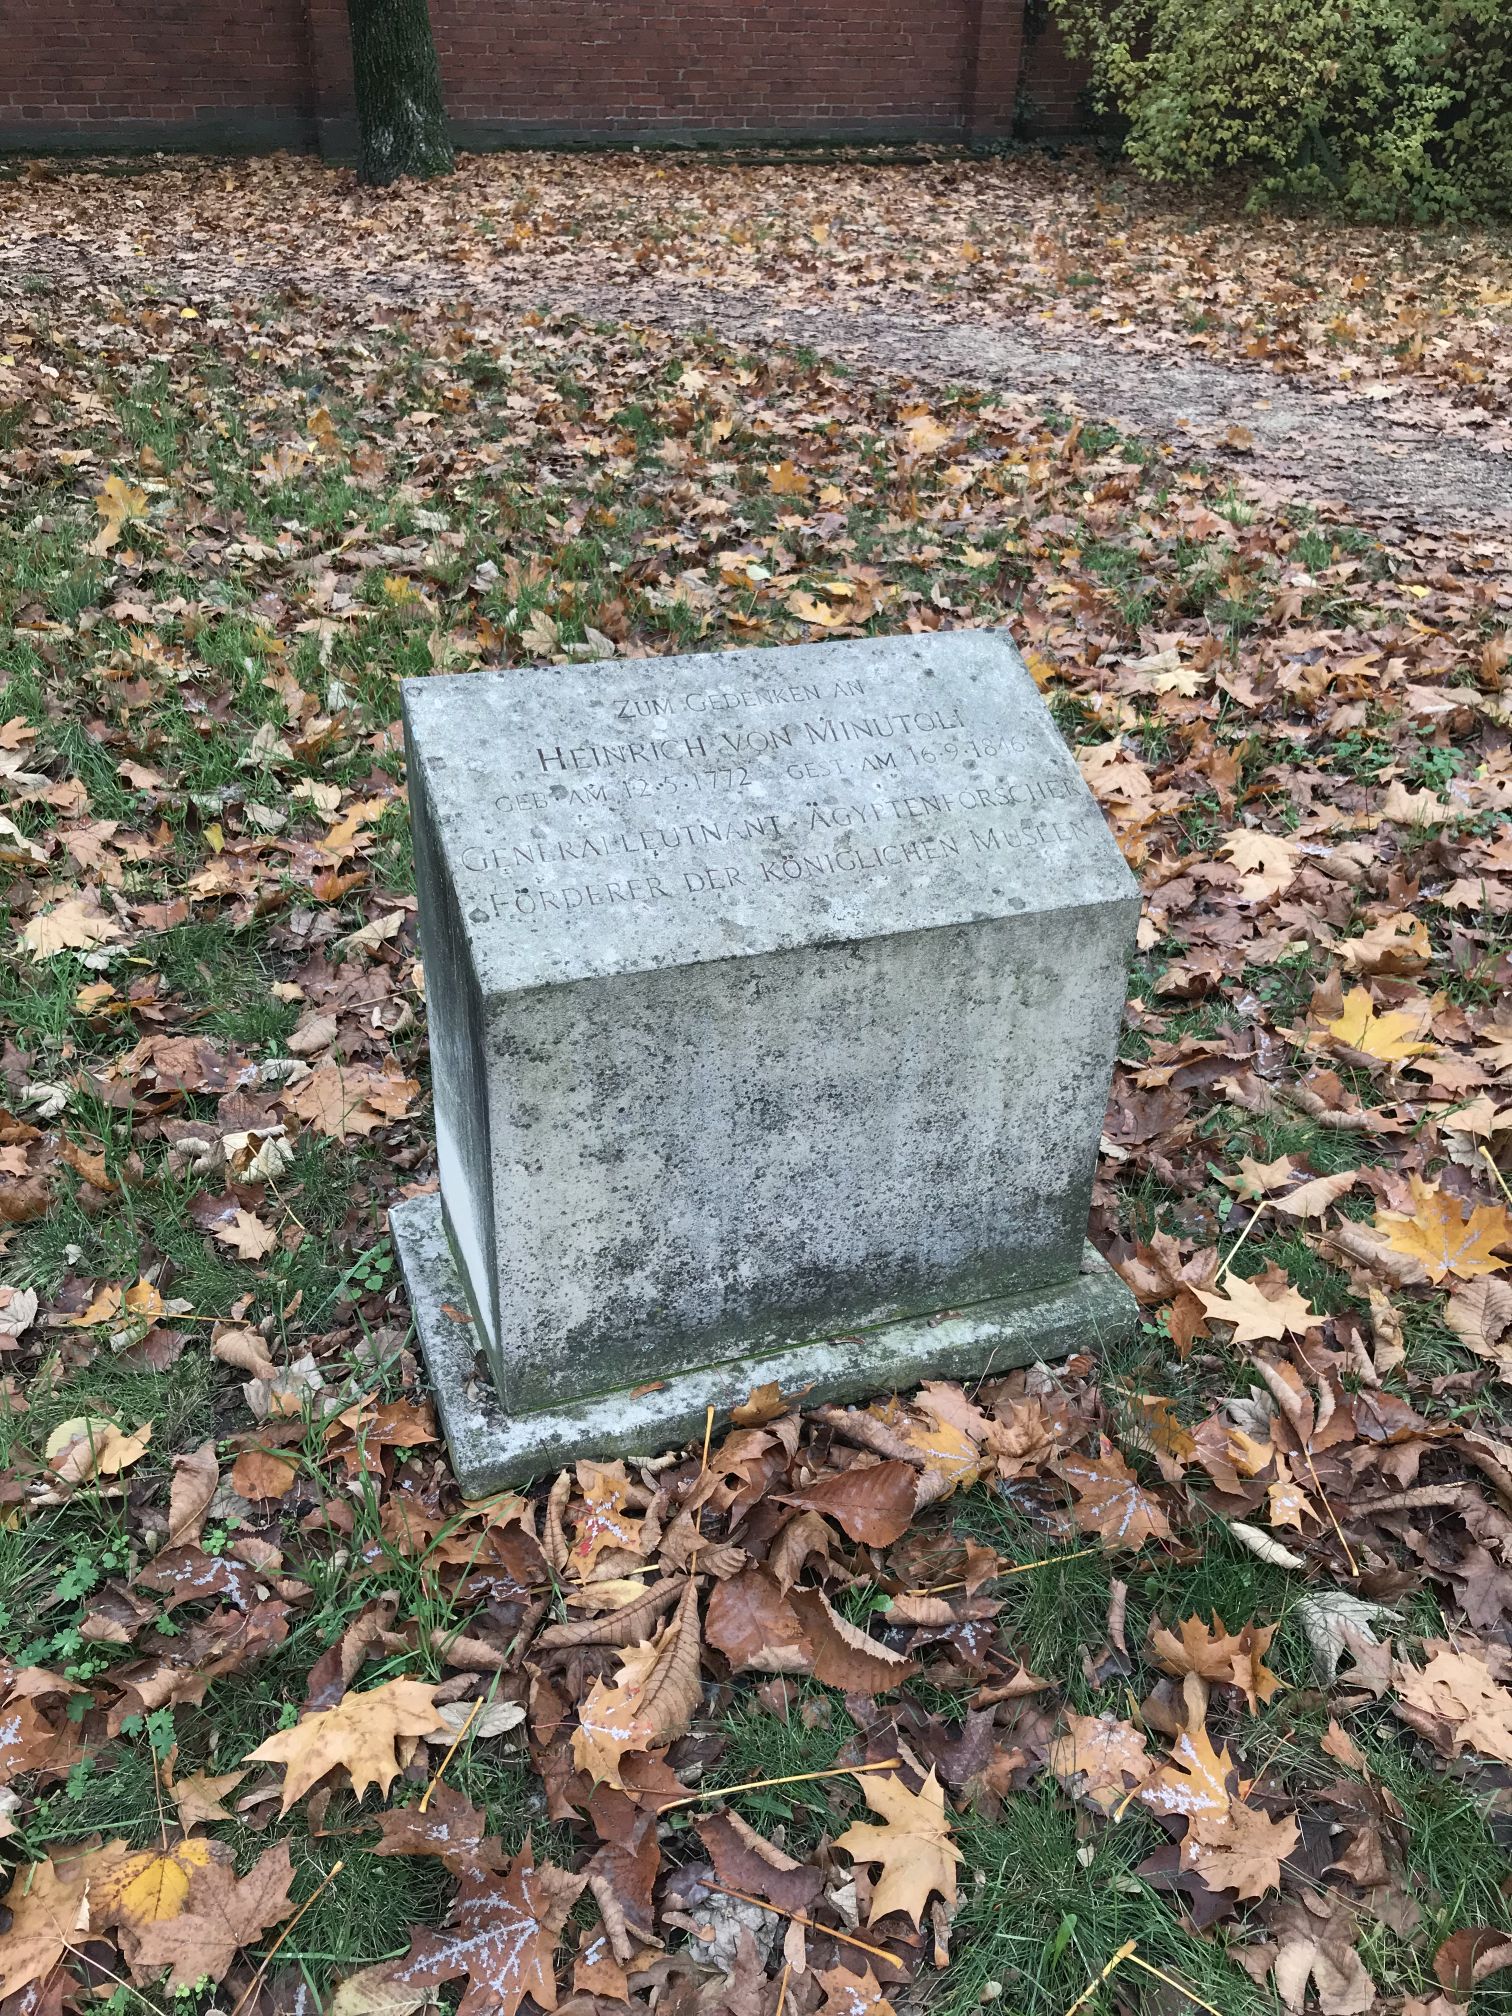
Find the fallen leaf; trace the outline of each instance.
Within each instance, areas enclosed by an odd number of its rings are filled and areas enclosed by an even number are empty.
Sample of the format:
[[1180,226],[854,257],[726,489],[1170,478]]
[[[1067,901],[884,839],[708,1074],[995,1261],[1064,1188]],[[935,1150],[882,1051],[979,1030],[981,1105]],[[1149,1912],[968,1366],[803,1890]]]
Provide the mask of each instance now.
[[1499,1256],[1494,1249],[1512,1247],[1512,1218],[1502,1206],[1477,1205],[1466,1215],[1458,1198],[1413,1176],[1413,1214],[1378,1213],[1377,1225],[1395,1250],[1421,1262],[1435,1286],[1450,1276],[1462,1281],[1502,1271],[1510,1264],[1508,1256]]
[[66,1420],[53,1430],[44,1447],[44,1457],[60,1480],[75,1484],[99,1478],[116,1477],[142,1457],[152,1436],[151,1423],[145,1424],[129,1434],[105,1417],[79,1416]]
[[1099,1458],[1063,1457],[1058,1468],[1078,1493],[1074,1515],[1081,1530],[1095,1532],[1107,1547],[1140,1547],[1149,1539],[1170,1538],[1170,1524],[1158,1501],[1138,1481],[1117,1450],[1105,1441]]
[[254,1261],[262,1258],[279,1247],[278,1234],[255,1215],[242,1208],[237,1208],[228,1222],[213,1226],[213,1236],[236,1253],[243,1260]]
[[1300,1335],[1323,1320],[1291,1285],[1268,1294],[1256,1281],[1230,1274],[1221,1290],[1196,1290],[1207,1318],[1234,1325],[1233,1344],[1278,1339],[1287,1334]]
[[836,1475],[821,1477],[799,1490],[785,1494],[784,1502],[834,1518],[847,1535],[862,1544],[881,1547],[891,1545],[907,1530],[916,1508],[917,1474],[910,1464],[900,1461],[885,1461],[872,1465],[857,1465]]
[[441,1984],[465,1975],[467,1983],[456,2016],[512,2016],[527,1995],[548,2012],[557,2005],[554,1950],[567,1916],[586,1883],[586,1873],[574,1875],[549,1863],[535,1864],[529,1839],[502,1879],[468,1875],[460,1884],[446,1929],[414,1931],[408,1956],[359,1971],[345,1982],[330,2006],[330,2016],[395,2016],[398,2010],[437,2000]]
[[280,1811],[284,1814],[307,1791],[337,1768],[347,1769],[358,1798],[372,1784],[385,1793],[400,1768],[395,1746],[401,1738],[424,1736],[441,1725],[433,1685],[398,1678],[367,1691],[348,1693],[334,1708],[305,1715],[291,1728],[275,1734],[245,1756],[247,1762],[278,1762],[287,1766]]
[[949,1911],[956,1900],[956,1866],[963,1859],[952,1839],[942,1790],[933,1768],[918,1793],[911,1792],[898,1774],[870,1773],[857,1778],[870,1808],[882,1817],[883,1824],[856,1822],[836,1839],[835,1845],[859,1862],[881,1864],[883,1872],[874,1889],[867,1923],[871,1926],[894,1910],[906,1913],[918,1928],[931,1893],[938,1894]]
[[1233,1686],[1243,1692],[1252,1714],[1280,1688],[1280,1680],[1263,1662],[1277,1627],[1249,1623],[1232,1635],[1215,1612],[1210,1625],[1194,1614],[1181,1622],[1179,1636],[1157,1623],[1150,1630],[1150,1647],[1163,1670],[1179,1677],[1193,1672],[1208,1681]]
[[258,1940],[261,1934],[288,1917],[293,1907],[288,1894],[294,1877],[288,1842],[281,1841],[265,1850],[245,1876],[237,1878],[231,1858],[212,1860],[191,1875],[187,1906],[167,1919],[147,1925],[134,1937],[132,1957],[134,1971],[143,1979],[169,1967],[168,1993],[187,1992],[205,1975],[218,1981],[226,1974],[239,1950]]

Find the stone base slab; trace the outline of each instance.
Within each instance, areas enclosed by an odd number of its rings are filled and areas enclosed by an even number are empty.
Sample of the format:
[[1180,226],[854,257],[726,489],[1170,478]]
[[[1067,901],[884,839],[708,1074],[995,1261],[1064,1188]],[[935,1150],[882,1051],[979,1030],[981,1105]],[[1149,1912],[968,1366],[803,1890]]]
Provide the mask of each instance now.
[[580,1458],[650,1456],[702,1436],[711,1403],[721,1424],[757,1385],[776,1380],[785,1392],[811,1386],[807,1401],[850,1401],[908,1389],[930,1378],[978,1378],[1116,1341],[1130,1333],[1138,1313],[1133,1296],[1088,1244],[1079,1278],[1057,1288],[977,1304],[966,1310],[893,1322],[854,1335],[799,1343],[777,1352],[682,1373],[648,1392],[614,1391],[539,1412],[508,1415],[490,1379],[444,1224],[438,1193],[403,1201],[390,1210],[390,1222],[451,1463],[465,1496],[476,1498],[558,1469]]

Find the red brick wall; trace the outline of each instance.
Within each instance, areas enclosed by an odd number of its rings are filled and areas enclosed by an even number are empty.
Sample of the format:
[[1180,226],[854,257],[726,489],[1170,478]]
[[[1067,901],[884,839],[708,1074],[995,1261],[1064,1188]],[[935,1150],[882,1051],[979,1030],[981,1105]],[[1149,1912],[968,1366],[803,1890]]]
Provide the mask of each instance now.
[[45,144],[153,144],[155,138],[178,143],[221,131],[241,145],[298,144],[311,136],[313,107],[307,0],[5,0],[0,9],[0,145],[25,146],[32,135]]
[[[1075,90],[1051,34],[1025,42],[1022,0],[430,0],[448,104],[461,144],[541,140],[656,138],[1004,137],[1025,89],[1046,129],[1067,125]],[[241,145],[350,144],[351,88],[345,0],[4,0],[5,61],[0,64],[0,146]]]

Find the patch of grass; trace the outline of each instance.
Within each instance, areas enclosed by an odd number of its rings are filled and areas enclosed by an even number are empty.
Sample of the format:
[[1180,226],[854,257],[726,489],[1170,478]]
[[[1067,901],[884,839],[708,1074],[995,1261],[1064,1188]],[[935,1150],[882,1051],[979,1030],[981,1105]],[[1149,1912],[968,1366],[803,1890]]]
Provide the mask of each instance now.
[[[943,2016],[968,2016],[986,2000],[1001,2000],[1004,2010],[1062,2011],[1070,2007],[1128,1940],[1137,1940],[1139,1955],[1182,1981],[1226,2016],[1247,2016],[1270,2001],[1226,1957],[1221,1939],[1199,1939],[1184,1931],[1169,1904],[1134,1873],[1140,1860],[1160,1844],[1159,1832],[1133,1808],[1117,1827],[1083,1826],[1043,1779],[1027,1792],[1006,1801],[998,1818],[963,1814],[957,1836],[964,1855],[960,1909],[952,1933],[953,1964],[929,1996],[928,2006]],[[1131,1971],[1119,1977],[1118,2000],[1162,1996],[1160,1985]],[[1093,2005],[1107,2008],[1115,1990]]]
[[[833,1693],[809,1680],[788,1681],[792,1705],[785,1720],[746,1695],[730,1710],[722,1725],[727,1742],[712,1783],[734,1784],[757,1778],[785,1777],[830,1768],[843,1744],[855,1734],[855,1726]],[[785,1827],[789,1852],[799,1855],[812,1851],[824,1834],[835,1831],[837,1787],[849,1781],[827,1780],[738,1794],[738,1810],[754,1826],[769,1833],[774,1825]]]

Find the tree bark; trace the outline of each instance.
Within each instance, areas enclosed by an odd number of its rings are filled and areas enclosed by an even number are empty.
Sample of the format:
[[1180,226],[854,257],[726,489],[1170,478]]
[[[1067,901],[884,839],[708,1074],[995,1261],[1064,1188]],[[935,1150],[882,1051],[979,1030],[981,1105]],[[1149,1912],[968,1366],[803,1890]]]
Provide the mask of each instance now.
[[450,172],[455,164],[448,134],[439,67],[430,21],[428,0],[348,0],[359,132],[359,180],[379,186],[405,176],[427,177]]

